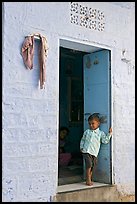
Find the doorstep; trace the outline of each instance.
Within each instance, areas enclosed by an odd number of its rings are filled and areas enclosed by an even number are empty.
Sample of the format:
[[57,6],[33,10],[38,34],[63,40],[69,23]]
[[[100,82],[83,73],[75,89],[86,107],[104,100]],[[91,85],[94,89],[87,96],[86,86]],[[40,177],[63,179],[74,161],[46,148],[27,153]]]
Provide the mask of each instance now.
[[80,183],[76,183],[63,185],[58,186],[57,191],[57,193],[70,192],[74,191],[87,189],[101,187],[106,186],[110,186],[110,184],[106,184],[97,182],[93,182],[93,185],[91,186],[86,185],[86,182],[78,182]]
[[58,186],[57,190],[57,194],[53,197],[53,201],[56,202],[116,202],[120,200],[119,194],[117,190],[116,185],[93,182],[93,185],[91,186],[87,186],[85,182],[81,182],[77,183],[69,184]]

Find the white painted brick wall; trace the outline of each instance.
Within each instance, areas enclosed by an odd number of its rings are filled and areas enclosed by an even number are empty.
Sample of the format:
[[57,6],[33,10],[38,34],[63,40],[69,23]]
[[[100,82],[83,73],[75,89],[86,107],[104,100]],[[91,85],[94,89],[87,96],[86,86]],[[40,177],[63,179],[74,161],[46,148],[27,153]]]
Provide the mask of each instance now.
[[[129,194],[134,194],[135,170],[135,126],[134,122],[135,116],[135,91],[134,87],[135,81],[135,26],[134,28],[135,20],[134,2],[127,2],[120,2],[120,6],[106,2],[82,2],[83,5],[99,9],[105,13],[105,30],[101,32],[87,29],[70,23],[70,11],[69,2],[3,2],[3,100],[3,110],[2,114],[3,132],[3,157],[2,161],[3,181],[3,202],[13,201],[14,202],[44,202],[51,201],[57,191],[58,165],[58,127],[59,83],[59,38],[78,40],[82,43],[86,42],[93,45],[102,47],[104,46],[109,47],[112,51],[112,105],[113,127],[113,179],[121,192]],[[23,41],[25,36],[35,32],[39,32],[47,37],[49,50],[46,65],[46,89],[40,90],[38,86],[38,78],[39,70],[37,61],[35,58],[35,66],[33,70],[29,71],[24,66],[20,52]],[[123,50],[127,51],[122,55]],[[120,58],[124,58],[123,62]]]

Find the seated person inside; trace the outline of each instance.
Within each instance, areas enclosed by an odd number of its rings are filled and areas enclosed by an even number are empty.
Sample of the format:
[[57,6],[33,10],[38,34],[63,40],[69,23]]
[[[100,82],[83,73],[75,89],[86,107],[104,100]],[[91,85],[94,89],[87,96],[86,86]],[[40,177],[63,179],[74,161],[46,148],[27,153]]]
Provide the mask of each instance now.
[[60,128],[59,137],[59,166],[67,166],[71,160],[71,153],[69,153],[65,152],[65,148],[64,147],[66,142],[66,138],[69,133],[69,129],[66,127],[62,127]]

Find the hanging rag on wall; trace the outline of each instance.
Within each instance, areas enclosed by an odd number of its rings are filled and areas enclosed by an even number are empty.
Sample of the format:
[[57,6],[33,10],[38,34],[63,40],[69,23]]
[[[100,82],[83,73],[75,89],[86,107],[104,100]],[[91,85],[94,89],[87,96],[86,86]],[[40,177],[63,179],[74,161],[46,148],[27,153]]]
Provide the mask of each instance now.
[[31,70],[32,68],[33,70],[33,65],[34,49],[34,41],[35,39],[39,39],[41,41],[40,46],[39,53],[39,57],[40,73],[40,87],[41,89],[45,88],[46,72],[46,65],[47,49],[48,51],[47,45],[47,41],[45,37],[38,33],[34,34],[26,36],[24,41],[22,47],[21,51],[24,63],[27,68]]

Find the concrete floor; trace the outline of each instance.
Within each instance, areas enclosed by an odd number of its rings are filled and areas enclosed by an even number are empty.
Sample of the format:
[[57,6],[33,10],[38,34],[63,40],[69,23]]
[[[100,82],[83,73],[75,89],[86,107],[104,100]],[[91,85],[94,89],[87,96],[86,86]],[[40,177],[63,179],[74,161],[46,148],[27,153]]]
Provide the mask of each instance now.
[[61,185],[71,184],[74,183],[78,183],[79,181],[79,183],[83,181],[83,166],[79,165],[71,165],[69,166],[64,166],[63,168],[63,166],[59,168],[59,172],[58,183],[59,187]]

